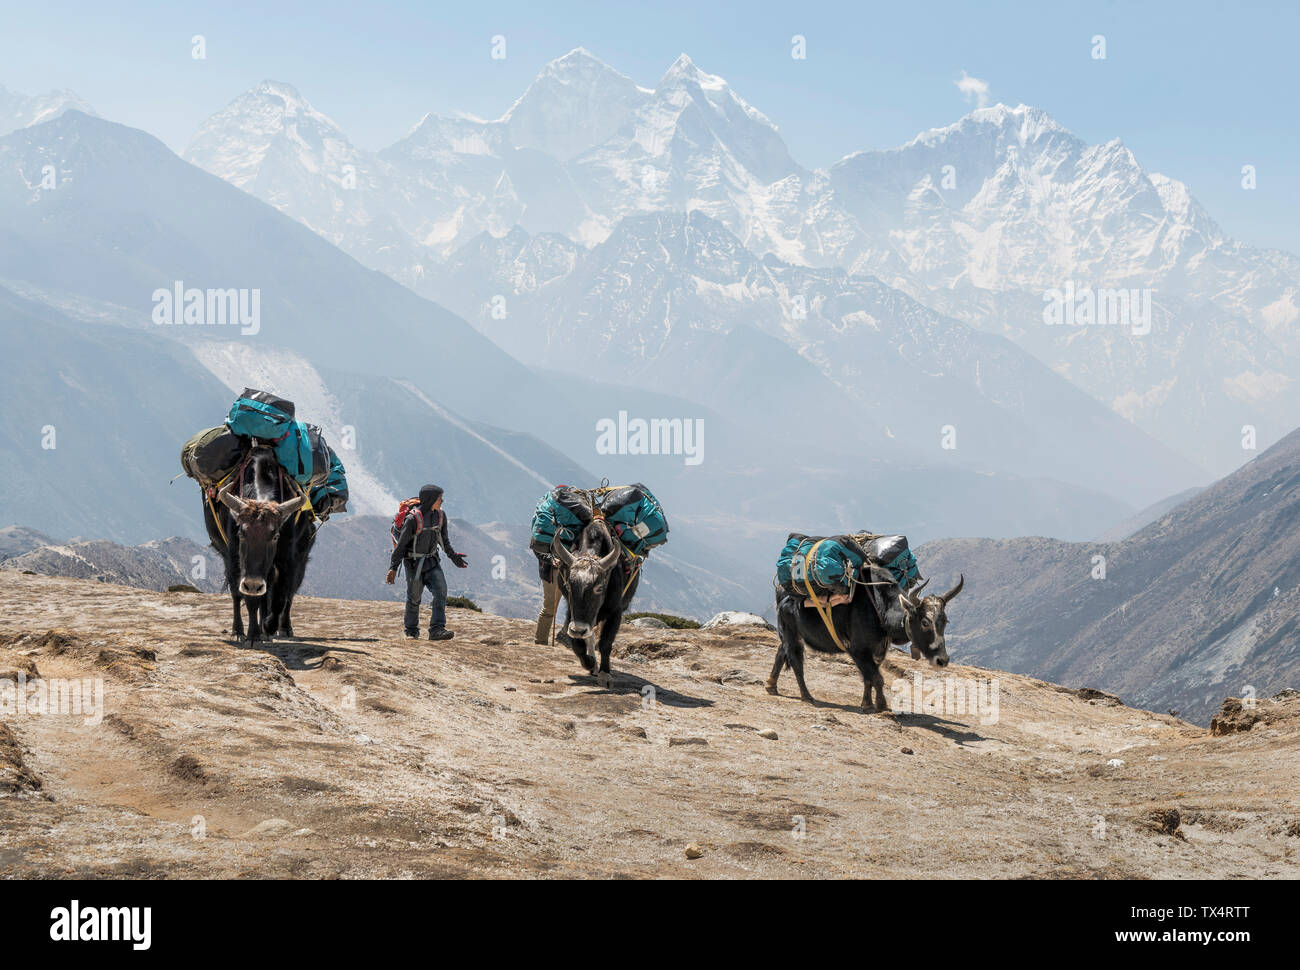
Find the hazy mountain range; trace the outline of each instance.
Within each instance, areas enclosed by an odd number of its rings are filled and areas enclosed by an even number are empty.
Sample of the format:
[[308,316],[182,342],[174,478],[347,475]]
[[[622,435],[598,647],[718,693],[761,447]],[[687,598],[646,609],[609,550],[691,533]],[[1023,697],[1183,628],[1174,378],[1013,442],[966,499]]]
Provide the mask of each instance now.
[[[994,105],[892,150],[853,153],[822,172],[801,168],[770,119],[683,54],[652,88],[641,87],[580,48],[547,65],[524,94],[496,121],[425,115],[402,140],[375,154],[354,148],[343,131],[287,84],[266,81],[205,122],[184,156],[296,217],[362,260],[460,312],[512,352],[532,351],[540,338],[586,347],[616,339],[622,307],[593,284],[592,260],[614,275],[638,255],[620,242],[599,248],[647,213],[696,213],[722,225],[749,254],[806,270],[780,294],[786,303],[832,304],[831,328],[855,322],[810,269],[838,268],[901,291],[942,314],[1011,339],[1092,397],[1207,472],[1225,473],[1248,457],[1240,448],[1241,425],[1255,425],[1261,446],[1288,432],[1297,403],[1300,261],[1288,253],[1258,250],[1228,238],[1179,181],[1144,169],[1120,140],[1089,146],[1036,107]],[[1067,287],[1135,290],[1149,305],[1149,320],[1108,326],[1049,326],[1043,320],[1045,294]],[[708,282],[742,314],[756,314],[747,263],[715,268]],[[543,321],[555,288],[589,301],[596,319]],[[520,231],[543,239],[485,267],[473,258]],[[811,321],[791,345],[819,367],[830,351]],[[662,323],[682,333],[696,326],[688,310],[668,309]],[[651,238],[639,257],[670,276],[678,267],[659,261]],[[503,298],[513,326],[499,327],[492,298]],[[510,342],[520,331],[531,335],[533,344]],[[671,341],[647,349],[672,354]]]

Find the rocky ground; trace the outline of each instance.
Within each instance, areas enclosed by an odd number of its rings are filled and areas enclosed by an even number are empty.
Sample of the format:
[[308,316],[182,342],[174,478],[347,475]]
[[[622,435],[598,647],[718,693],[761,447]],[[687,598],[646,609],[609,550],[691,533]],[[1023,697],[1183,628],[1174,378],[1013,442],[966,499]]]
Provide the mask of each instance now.
[[[228,640],[229,600],[218,595],[151,592],[86,581],[0,572],[0,690],[32,677],[102,680],[105,717],[0,712],[0,875],[8,877],[545,877],[1300,877],[1300,694],[1225,709],[1213,733],[1167,715],[1127,708],[1110,696],[975,667],[948,667],[954,685],[998,683],[978,712],[956,710],[953,697],[932,712],[862,715],[858,672],[836,658],[810,661],[809,683],[820,703],[800,703],[789,679],[775,698],[763,690],[777,639],[761,628],[700,631],[629,629],[619,638],[612,689],[600,689],[564,648],[534,646],[530,623],[453,610],[454,641],[435,644],[402,640],[396,605],[302,598],[295,621],[302,639],[248,647]],[[934,684],[935,671],[899,653],[885,682]]]

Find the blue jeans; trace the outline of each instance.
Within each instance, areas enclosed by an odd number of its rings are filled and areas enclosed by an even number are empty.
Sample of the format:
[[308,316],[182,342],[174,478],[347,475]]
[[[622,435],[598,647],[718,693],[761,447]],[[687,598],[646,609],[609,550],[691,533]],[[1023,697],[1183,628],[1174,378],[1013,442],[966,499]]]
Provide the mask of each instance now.
[[446,619],[447,584],[438,559],[431,557],[422,560],[407,560],[405,564],[407,576],[407,596],[404,618],[405,632],[409,635],[419,635],[419,612],[423,591],[427,588],[432,595],[430,625],[430,632],[445,629]]

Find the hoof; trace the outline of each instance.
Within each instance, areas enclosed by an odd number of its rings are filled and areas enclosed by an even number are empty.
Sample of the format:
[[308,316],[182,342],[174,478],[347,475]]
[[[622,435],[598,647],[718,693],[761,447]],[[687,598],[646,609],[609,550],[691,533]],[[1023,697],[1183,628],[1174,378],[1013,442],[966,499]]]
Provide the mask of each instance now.
[[768,683],[765,687],[766,692],[771,695],[775,696],[779,696],[779,690],[775,684]]
[[809,693],[802,693],[800,699],[805,702],[815,703],[815,698]]
[[607,688],[613,683],[612,676],[609,672],[598,672],[597,677],[598,687]]

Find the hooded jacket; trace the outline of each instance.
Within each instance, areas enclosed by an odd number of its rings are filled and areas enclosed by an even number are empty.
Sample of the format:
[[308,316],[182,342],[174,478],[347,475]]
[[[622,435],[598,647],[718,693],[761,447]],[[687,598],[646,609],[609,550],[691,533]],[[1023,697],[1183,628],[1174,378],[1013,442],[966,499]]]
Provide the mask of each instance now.
[[[431,507],[443,493],[443,489],[434,485],[425,485],[419,493],[421,515],[409,514],[402,525],[390,562],[390,569],[396,569],[404,560],[414,560],[422,563],[429,559],[438,562],[440,546],[454,562],[460,555],[452,548],[449,538],[447,517],[442,510],[435,510]],[[423,518],[424,528],[420,529],[420,517]]]

